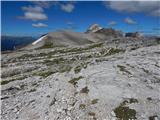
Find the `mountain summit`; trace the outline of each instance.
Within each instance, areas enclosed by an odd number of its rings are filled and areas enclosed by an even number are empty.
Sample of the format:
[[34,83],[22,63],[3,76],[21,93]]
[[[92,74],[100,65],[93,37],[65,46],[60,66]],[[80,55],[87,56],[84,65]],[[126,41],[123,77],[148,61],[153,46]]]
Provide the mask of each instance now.
[[94,33],[102,29],[102,27],[97,24],[95,24],[91,25],[87,30],[86,33]]

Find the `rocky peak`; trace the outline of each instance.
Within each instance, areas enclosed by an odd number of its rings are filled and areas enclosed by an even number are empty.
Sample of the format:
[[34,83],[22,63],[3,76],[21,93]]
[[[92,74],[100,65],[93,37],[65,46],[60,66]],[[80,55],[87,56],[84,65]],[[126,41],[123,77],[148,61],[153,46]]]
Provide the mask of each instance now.
[[123,33],[124,32],[120,31],[110,28],[103,28],[95,32],[98,33],[104,34],[108,36],[119,37],[123,37]]
[[87,30],[87,33],[93,32],[92,33],[98,32],[97,31],[102,29],[102,27],[97,24],[95,24],[91,25]]

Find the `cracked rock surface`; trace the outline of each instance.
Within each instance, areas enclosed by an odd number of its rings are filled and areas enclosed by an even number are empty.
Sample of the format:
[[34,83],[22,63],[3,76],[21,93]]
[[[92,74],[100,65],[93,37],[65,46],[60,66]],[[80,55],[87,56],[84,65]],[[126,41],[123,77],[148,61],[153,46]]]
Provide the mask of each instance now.
[[4,120],[120,120],[130,120],[134,119],[141,120],[160,120],[160,45],[156,45],[141,47],[131,50],[125,48],[109,47],[105,44],[96,44],[94,45],[77,48],[58,48],[22,51],[16,51],[12,53],[2,54],[2,70],[1,93],[2,108],[1,109],[1,119]]

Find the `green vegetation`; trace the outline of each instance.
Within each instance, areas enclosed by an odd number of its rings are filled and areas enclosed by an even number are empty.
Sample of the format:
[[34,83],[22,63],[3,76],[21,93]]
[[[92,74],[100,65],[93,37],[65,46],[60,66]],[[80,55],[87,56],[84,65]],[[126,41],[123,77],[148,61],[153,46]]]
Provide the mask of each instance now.
[[36,57],[36,55],[30,54],[24,54],[21,56],[17,58],[20,59],[24,59],[29,58]]
[[46,42],[43,46],[38,49],[42,49],[53,48],[54,47],[52,42]]
[[121,49],[119,49],[111,48],[107,55],[111,55],[121,52],[125,52],[125,50]]
[[121,103],[118,107],[114,109],[114,111],[116,115],[116,117],[117,117],[121,120],[125,120],[136,119],[136,111],[134,109],[130,109],[127,105],[126,107],[126,104],[138,103],[138,100],[134,98],[130,98],[129,100],[126,100]]
[[86,107],[86,105],[84,104],[80,104],[79,107],[79,109],[85,109]]
[[88,94],[89,90],[88,87],[85,87],[81,89],[80,93],[84,93]]
[[121,65],[117,65],[117,67],[121,70],[119,71],[125,72],[129,74],[132,74],[130,72],[126,70],[126,67]]
[[80,72],[82,68],[86,69],[87,68],[87,64],[90,62],[85,62],[87,63],[82,63],[74,68],[74,71],[76,74]]
[[[78,47],[74,48],[70,48],[60,49],[53,51],[47,54],[51,54],[49,55],[53,54],[51,55],[58,53],[67,53],[74,52],[81,53],[83,51],[91,49],[98,47],[100,47],[104,44],[102,43],[94,43],[96,44],[92,44],[85,47],[81,47],[77,48]],[[52,45],[46,45],[50,47]]]
[[62,73],[71,71],[72,67],[69,65],[63,65],[59,68],[58,72]]
[[20,76],[22,77],[19,77],[8,80],[1,81],[1,85],[4,85],[9,83],[13,81],[20,80],[22,80],[28,77],[24,76]]
[[125,52],[125,50],[116,48],[112,48],[108,49],[107,47],[107,49],[105,48],[101,50],[100,53],[101,55],[98,57],[102,56],[106,56],[111,55],[122,52]]
[[122,106],[118,106],[118,107],[114,109],[114,113],[115,111],[116,117],[117,117],[121,120],[129,120],[136,119],[136,111],[133,109],[128,108],[130,107]]
[[74,70],[74,71],[76,74],[80,72],[82,68],[81,66],[76,66]]
[[138,103],[138,100],[134,98],[130,98],[129,101],[129,103]]
[[70,83],[74,85],[75,86],[79,80],[83,78],[84,77],[80,76],[79,77],[71,79],[69,82]]
[[47,71],[43,72],[36,73],[33,75],[43,76],[41,77],[45,78],[51,75],[52,74],[56,73],[57,72],[50,71]]
[[98,47],[102,47],[103,45],[103,43],[95,43],[90,45],[85,49],[90,49]]
[[64,63],[67,61],[63,58],[56,58],[58,59],[49,60],[47,59],[43,61],[45,62],[42,62],[48,66],[55,64],[59,64]]
[[91,102],[91,104],[95,104],[99,102],[97,101],[100,99],[93,99]]
[[46,43],[41,47],[37,49],[46,49],[51,48],[62,47],[66,47],[63,45],[56,45],[50,41],[46,41],[48,42],[44,42]]

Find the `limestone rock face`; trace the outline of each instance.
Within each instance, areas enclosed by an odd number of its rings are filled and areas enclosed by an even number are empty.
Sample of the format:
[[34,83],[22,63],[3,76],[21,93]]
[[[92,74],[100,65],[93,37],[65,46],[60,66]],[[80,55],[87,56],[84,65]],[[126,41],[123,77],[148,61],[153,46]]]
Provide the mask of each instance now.
[[123,32],[121,31],[115,30],[111,28],[105,28],[101,29],[97,31],[96,32],[96,33],[100,33],[106,35],[106,36],[119,37],[123,37]]
[[131,119],[144,120],[152,119],[159,120],[160,118],[160,51],[160,45],[155,41],[151,39],[147,40],[135,41],[130,38],[124,39],[125,37],[120,39],[116,38],[100,43],[93,43],[81,46],[63,47],[41,48],[33,50],[24,50],[7,53],[2,54],[1,61],[2,65],[1,94],[1,119],[4,120],[96,120],[113,120],[122,119],[127,120]]
[[86,33],[94,33],[102,29],[102,27],[97,24],[95,24],[91,25],[87,30]]

